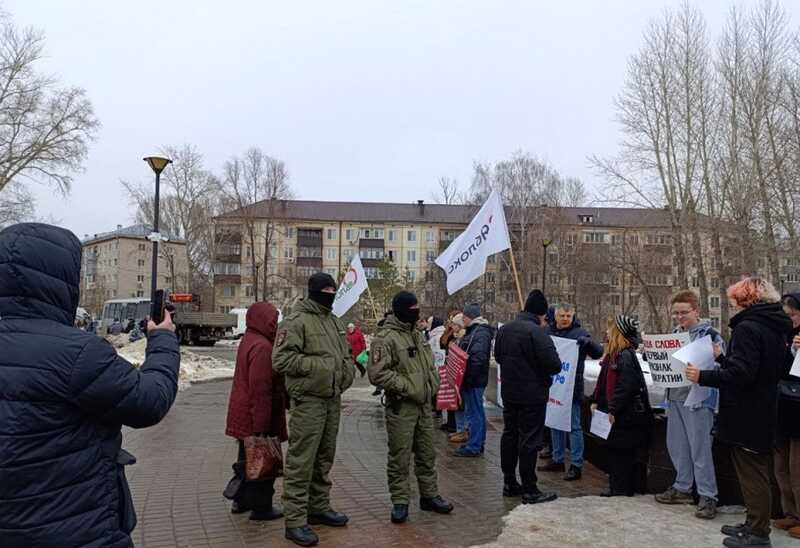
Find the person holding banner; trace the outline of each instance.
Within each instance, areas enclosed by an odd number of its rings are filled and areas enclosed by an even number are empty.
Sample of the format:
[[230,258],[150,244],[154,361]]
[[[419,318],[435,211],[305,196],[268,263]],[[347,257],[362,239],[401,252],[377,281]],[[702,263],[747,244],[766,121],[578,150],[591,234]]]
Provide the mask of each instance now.
[[[501,367],[502,375],[501,394],[503,402],[504,429],[501,440],[501,466],[504,477],[503,496],[509,497],[522,496],[522,504],[532,504],[548,502],[557,499],[557,494],[540,491],[537,485],[536,464],[539,450],[544,446],[544,428],[548,398],[553,376],[561,371],[562,364],[552,339],[541,326],[542,319],[547,312],[548,306],[545,296],[537,289],[528,295],[524,309],[516,319],[500,328],[495,341],[495,358]],[[518,462],[522,486],[517,480],[517,466]]]
[[392,503],[391,521],[398,524],[407,521],[410,492],[409,478],[412,452],[414,455],[414,468],[417,478],[420,496],[420,509],[448,515],[454,507],[440,496],[438,490],[433,439],[432,399],[439,387],[439,375],[434,366],[433,354],[423,335],[416,327],[420,311],[416,296],[408,291],[401,291],[392,300],[393,315],[388,316],[372,341],[368,370],[369,379],[373,384],[383,386],[386,396],[385,416],[388,439],[388,453],[387,474]]
[[[664,504],[693,504],[692,485],[696,484],[700,500],[694,516],[701,519],[713,519],[717,512],[717,485],[712,450],[712,430],[718,394],[716,389],[708,387],[698,388],[704,392],[698,399],[699,403],[687,407],[685,403],[689,395],[690,387],[667,388],[666,397],[668,404],[667,449],[676,472],[675,483],[664,492],[655,495],[655,501]],[[692,290],[685,290],[677,293],[671,299],[672,318],[676,325],[674,333],[688,333],[692,342],[710,335],[713,344],[724,350],[724,340],[709,322],[700,320],[699,298]]]
[[608,419],[612,426],[607,440],[609,471],[609,491],[603,496],[633,496],[638,488],[639,470],[636,461],[637,451],[647,443],[653,419],[646,383],[635,350],[640,342],[639,321],[624,315],[619,315],[608,321],[607,343],[593,397],[592,411],[598,410],[608,414]]
[[715,351],[720,369],[700,370],[692,364],[687,365],[686,376],[691,382],[719,389],[719,414],[714,433],[717,440],[731,447],[731,456],[747,510],[747,520],[742,524],[734,526],[723,526],[722,533],[730,537],[724,540],[724,545],[729,547],[750,546],[770,546],[771,488],[771,467],[775,440],[778,393],[777,387],[784,365],[789,358],[786,340],[792,329],[792,323],[781,307],[779,294],[769,282],[757,277],[749,277],[728,288],[727,293],[732,305],[742,310],[729,321],[733,331],[727,356]]
[[785,517],[772,523],[776,528],[788,531],[789,536],[800,539],[800,422],[798,418],[800,414],[800,373],[792,367],[800,347],[800,292],[782,296],[783,310],[792,321],[793,331],[787,339],[787,343],[794,360],[787,359],[786,371],[779,384],[778,415],[778,437],[774,455],[774,471],[781,495],[781,506]]
[[570,469],[564,477],[564,481],[573,481],[580,480],[582,476],[583,456],[583,431],[581,423],[582,402],[584,397],[584,378],[585,360],[587,356],[597,360],[603,356],[603,346],[593,341],[589,332],[584,329],[576,316],[574,307],[567,303],[561,303],[555,307],[550,332],[552,336],[575,340],[578,344],[578,359],[576,368],[571,409],[571,429],[569,433],[551,428],[552,450],[552,462],[539,467],[539,471],[560,472],[565,472],[564,458],[566,449],[566,440],[569,435],[570,451]]

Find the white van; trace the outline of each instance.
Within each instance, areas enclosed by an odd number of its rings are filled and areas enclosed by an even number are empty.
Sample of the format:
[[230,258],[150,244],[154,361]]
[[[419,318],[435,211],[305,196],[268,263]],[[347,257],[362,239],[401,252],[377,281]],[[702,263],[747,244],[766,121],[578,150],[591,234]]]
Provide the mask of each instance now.
[[[246,330],[246,320],[247,308],[233,308],[229,313],[236,316],[238,321],[236,326],[231,333],[231,337],[235,339],[240,339],[244,334]],[[282,314],[279,308],[278,311],[278,322],[282,321]]]

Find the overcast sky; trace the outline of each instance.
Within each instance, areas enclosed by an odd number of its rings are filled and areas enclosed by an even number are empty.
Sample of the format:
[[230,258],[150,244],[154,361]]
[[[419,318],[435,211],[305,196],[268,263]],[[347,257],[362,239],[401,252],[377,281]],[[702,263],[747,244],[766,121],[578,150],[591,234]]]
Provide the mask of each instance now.
[[[590,189],[600,184],[587,165],[587,155],[614,155],[619,136],[614,119],[613,98],[621,88],[628,56],[638,49],[646,22],[680,0],[374,1],[280,1],[139,0],[134,2],[35,0],[6,0],[4,6],[19,25],[40,27],[46,34],[46,59],[40,67],[68,84],[85,87],[103,126],[89,154],[85,172],[77,175],[72,195],[64,199],[43,188],[37,191],[39,216],[51,216],[80,236],[131,222],[132,211],[119,180],[150,181],[153,175],[141,158],[163,145],[193,143],[203,152],[208,169],[219,172],[224,160],[254,145],[287,163],[296,194],[304,199],[412,202],[420,198],[430,202],[437,178],[445,174],[468,184],[473,160],[498,161],[520,148],[551,162],[562,174],[581,177]],[[703,0],[700,4],[713,33],[719,30],[732,3],[724,0]],[[784,2],[794,24],[800,22],[798,2]],[[737,3],[748,8],[755,0]]]

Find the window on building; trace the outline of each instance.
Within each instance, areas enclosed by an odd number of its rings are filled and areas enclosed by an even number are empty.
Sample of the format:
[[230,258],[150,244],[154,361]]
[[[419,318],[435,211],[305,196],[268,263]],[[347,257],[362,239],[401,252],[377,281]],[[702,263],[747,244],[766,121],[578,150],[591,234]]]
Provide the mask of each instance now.
[[146,249],[146,244],[142,243],[138,244],[138,250],[141,251],[145,251]]
[[613,295],[609,295],[609,299],[610,305],[616,307],[621,306],[621,295],[617,294],[611,294]]
[[720,327],[720,318],[718,317],[713,317],[713,316],[710,318],[712,326],[716,329],[719,329]]
[[638,246],[639,244],[639,238],[638,234],[629,234],[627,238],[628,240],[629,245],[634,246]]
[[145,261],[141,259],[140,259],[137,261],[138,267],[144,267],[145,263]]
[[427,262],[431,262],[435,261],[436,257],[436,255],[435,251],[429,250],[426,253],[426,258]]
[[428,282],[432,282],[434,279],[434,274],[432,270],[429,269],[425,271],[425,281]]
[[718,289],[720,285],[719,284],[719,279],[715,278],[711,280],[710,284],[711,288]]
[[611,285],[614,287],[619,287],[620,285],[620,279],[619,275],[612,275],[611,278]]
[[248,297],[253,297],[254,295],[253,286],[251,285],[245,285],[244,290],[245,288],[245,296]]
[[223,286],[223,296],[226,297],[235,297],[236,295],[236,286]]
[[565,242],[566,240],[566,245],[571,246],[572,246],[576,245],[577,241],[577,234],[573,233],[569,233],[566,235]]
[[378,278],[378,269],[375,267],[365,267],[364,269],[367,279],[374,279]]
[[372,248],[364,248],[359,250],[359,254],[360,258],[365,259],[371,259],[382,260],[384,257],[384,252],[382,249]]
[[352,260],[352,259],[354,252],[351,248],[345,248],[343,252],[344,257],[349,261]]
[[494,255],[490,255],[487,259],[487,264],[496,264],[496,259],[497,255],[496,254]]
[[711,309],[712,308],[719,308],[720,306],[720,297],[716,296],[712,296],[709,301]]
[[593,215],[580,215],[579,218],[581,223],[584,224],[589,224],[593,223],[594,220]]
[[442,232],[442,240],[445,241],[452,241],[458,236],[459,232],[454,230],[445,230],[443,231]]
[[396,258],[396,252],[393,250],[389,250],[388,253],[388,257],[389,261],[394,262]]
[[327,239],[330,240],[336,240],[337,238],[337,229],[334,229],[331,228],[327,229]]
[[213,268],[214,274],[221,275],[241,275],[241,265],[238,263],[215,263]]
[[548,283],[552,286],[558,286],[560,282],[560,276],[556,273],[551,273],[549,276],[549,281]]
[[354,229],[346,229],[345,234],[346,240],[349,241],[353,241],[355,232]]
[[603,232],[584,232],[584,243],[601,244],[607,243],[608,238],[608,234]]
[[417,240],[417,235],[415,230],[408,230],[407,233],[407,241],[410,242],[416,242]]
[[286,237],[289,238],[293,238],[295,235],[295,228],[290,226],[287,226],[286,231]]
[[668,234],[651,233],[646,235],[646,243],[649,245],[672,245],[672,236]]
[[328,248],[327,253],[327,258],[330,260],[335,260],[337,256],[337,249],[335,248]]
[[407,250],[407,262],[414,263],[416,262],[416,250]]
[[252,256],[252,247],[248,245],[247,247],[246,245],[246,256],[247,258],[251,258]]
[[486,272],[485,275],[485,281],[488,283],[494,283],[496,279],[496,273],[492,272]]
[[611,240],[612,245],[617,246],[622,245],[622,244],[624,240],[624,236],[620,234],[613,234]]
[[325,270],[327,274],[328,274],[335,279],[337,279],[338,275],[338,272],[336,268],[328,268]]
[[433,243],[435,240],[434,232],[429,230],[427,231],[426,232],[426,241],[429,243]]
[[388,240],[391,242],[393,242],[397,240],[397,231],[395,230],[390,230],[392,229],[388,230]]
[[231,306],[220,306],[219,309],[220,313],[225,314],[229,314],[233,307]]
[[406,273],[406,278],[408,282],[412,284],[415,283],[416,279],[416,272],[412,270]]
[[288,246],[284,248],[284,257],[285,259],[289,259],[294,258],[294,248],[289,246]]

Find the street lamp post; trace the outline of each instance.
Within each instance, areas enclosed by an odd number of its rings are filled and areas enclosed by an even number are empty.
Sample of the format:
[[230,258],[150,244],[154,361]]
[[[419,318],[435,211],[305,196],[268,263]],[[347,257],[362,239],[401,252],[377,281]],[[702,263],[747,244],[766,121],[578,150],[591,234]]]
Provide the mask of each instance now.
[[162,239],[159,230],[160,175],[161,173],[172,160],[156,156],[144,157],[144,159],[155,173],[155,189],[154,206],[153,231],[148,237],[152,242],[153,246],[151,280],[151,290],[150,295],[151,303],[153,303],[156,295],[157,287],[158,253],[159,243]]
[[548,246],[552,243],[552,240],[546,238],[542,239],[543,253],[543,259],[542,282],[542,293],[546,293],[546,288],[547,256],[547,250]]

